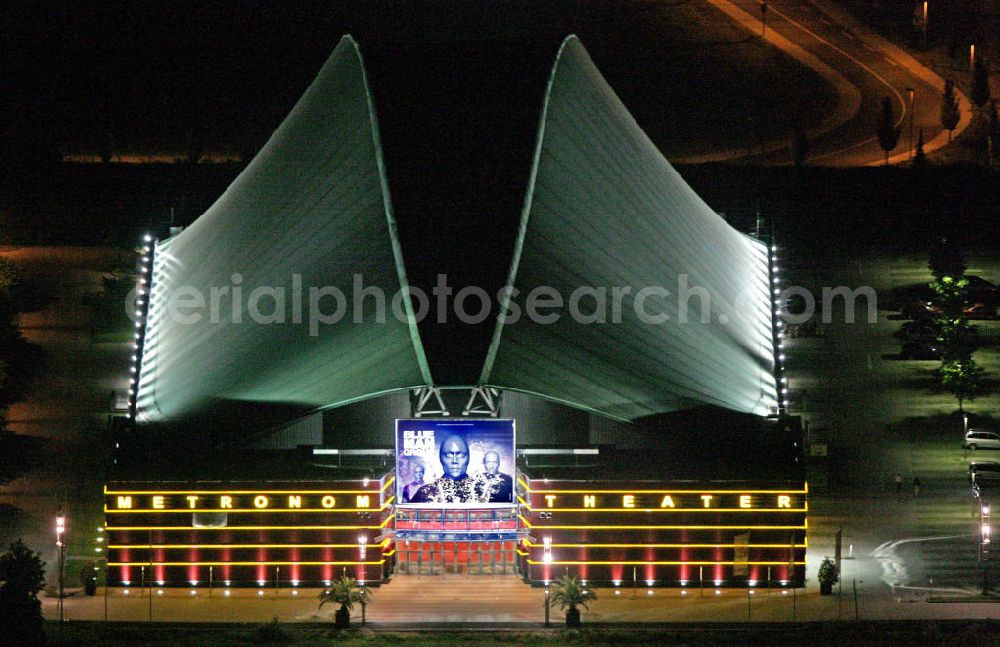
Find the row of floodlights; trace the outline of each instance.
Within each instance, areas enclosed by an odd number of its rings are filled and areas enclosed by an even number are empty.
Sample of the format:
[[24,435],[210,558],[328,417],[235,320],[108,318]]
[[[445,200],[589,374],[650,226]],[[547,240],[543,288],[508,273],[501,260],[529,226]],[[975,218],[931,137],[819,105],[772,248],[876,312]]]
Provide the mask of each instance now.
[[[231,596],[231,589],[224,589],[222,595],[227,598]],[[646,596],[653,596],[655,591],[651,588],[646,589]],[[189,589],[189,596],[196,596],[198,592],[196,589]],[[683,587],[680,592],[680,596],[686,596],[689,590]],[[161,597],[164,593],[164,589],[158,588],[155,593]],[[123,590],[123,595],[127,596],[131,594],[131,590],[127,588]],[[722,590],[718,588],[714,590],[714,595],[722,595]],[[755,595],[755,590],[751,588],[747,590],[748,595]],[[297,596],[299,591],[294,588],[291,592],[291,596]],[[264,596],[265,592],[259,589],[256,594],[260,597]],[[621,593],[621,589],[616,589],[614,593],[618,597]],[[787,589],[782,589],[782,595],[788,595]],[[787,582],[782,581],[782,586],[787,586]]]
[[151,281],[151,257],[153,238],[151,234],[147,233],[143,236],[142,255],[139,262],[139,285],[136,292],[136,317],[134,338],[132,346],[132,353],[130,359],[130,373],[129,398],[130,410],[134,410],[137,395],[139,378],[138,364],[139,360],[139,347],[142,339],[144,322],[146,315],[149,288]]
[[[188,584],[193,587],[198,586],[200,583],[205,585],[205,582],[198,580],[188,580]],[[296,579],[288,581],[293,588],[298,587],[301,581]],[[256,580],[258,586],[262,588],[270,583],[266,580]],[[232,583],[232,580],[223,580],[223,587],[231,587]],[[130,580],[122,580],[122,585],[126,587],[130,586],[133,582]],[[167,582],[164,580],[157,580],[156,585],[160,587],[164,586]],[[333,581],[330,580],[323,580],[324,586],[329,587]],[[360,584],[364,582],[364,580],[359,580]]]
[[[257,595],[262,597],[265,593],[264,588],[268,582],[264,580],[257,580],[258,588]],[[231,597],[231,581],[227,580],[224,582],[223,597]],[[292,596],[298,596],[299,592],[297,588],[300,584],[300,580],[291,580],[290,583],[292,588],[291,593]],[[199,580],[189,580],[189,584],[193,587],[198,586]],[[122,583],[127,588],[132,584],[132,580],[123,580]],[[189,590],[189,595],[194,596],[198,593],[197,589],[193,588]],[[159,588],[155,591],[158,596],[162,596],[164,592],[163,588]],[[127,596],[131,594],[131,589],[124,588],[122,593]],[[331,580],[323,580],[324,587],[329,587],[331,584]],[[165,583],[164,579],[156,582],[158,587],[162,587]],[[359,583],[364,584],[363,579]]]
[[[681,588],[698,584],[698,582],[691,580],[679,580],[678,582]],[[752,588],[762,583],[755,579],[746,580],[748,586]],[[715,586],[720,588],[727,580],[717,579],[710,582]],[[643,581],[647,587],[651,587],[655,585],[658,580],[648,579]],[[623,584],[623,580],[612,580],[614,587],[621,587]],[[784,579],[779,581],[780,584],[783,588],[789,584],[789,580]],[[587,580],[580,580],[583,584],[587,584]]]
[[[784,323],[780,318],[782,313],[780,300],[774,299],[774,318],[777,330],[776,334],[777,340],[776,345],[777,351],[776,356],[779,375],[779,400],[781,407],[787,408],[789,404],[788,395],[788,380],[784,373],[786,356],[784,352]],[[780,280],[778,276],[779,269],[775,257],[778,247],[775,243],[770,246],[771,253],[771,271],[774,297],[780,296],[782,290],[779,286]]]
[[[223,597],[231,597],[231,589],[223,589]],[[164,589],[159,588],[155,591],[158,596],[162,596],[164,593]],[[121,592],[126,596],[130,595],[131,589],[126,588]],[[198,591],[195,589],[190,589],[189,594],[191,596],[197,595]],[[296,588],[291,591],[291,596],[298,596],[299,592]],[[256,594],[259,596],[264,596],[264,591],[259,589]]]
[[[680,591],[680,596],[687,596],[689,590],[683,587]],[[654,592],[653,589],[647,589],[646,594],[648,596],[653,596]],[[722,595],[722,589],[717,589],[714,590],[715,595],[719,596]],[[755,590],[751,588],[747,590],[748,595],[755,595]],[[621,589],[615,589],[614,595],[619,596],[621,595]],[[782,595],[787,595],[788,593],[787,589],[782,589]]]
[[[103,544],[105,539],[105,527],[96,527],[97,534],[94,540],[96,544]],[[99,553],[103,552],[103,546],[99,545],[94,548],[95,553]]]

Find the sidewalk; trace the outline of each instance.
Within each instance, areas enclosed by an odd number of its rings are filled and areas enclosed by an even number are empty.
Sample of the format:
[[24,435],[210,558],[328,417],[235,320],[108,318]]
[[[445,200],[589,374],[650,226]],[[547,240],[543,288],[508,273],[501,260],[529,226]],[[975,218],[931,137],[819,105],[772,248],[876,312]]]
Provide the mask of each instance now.
[[[584,614],[586,622],[605,623],[714,622],[722,623],[823,621],[841,619],[1000,619],[1000,604],[928,603],[925,595],[914,594],[894,598],[887,587],[866,582],[858,584],[857,609],[851,581],[843,584],[843,596],[821,596],[814,590],[755,589],[751,595],[744,589],[645,589],[597,589],[599,598]],[[544,589],[528,587],[512,576],[493,577],[461,576],[397,576],[391,583],[373,590],[373,600],[366,610],[367,621],[380,624],[524,623],[538,625],[544,621]],[[151,618],[155,622],[266,622],[276,617],[283,622],[329,622],[335,609],[328,605],[318,610],[317,589],[269,589],[260,594],[254,589],[236,589],[227,597],[217,588],[209,598],[208,590],[166,589],[160,595],[154,588],[152,600],[141,589],[131,589],[127,595],[117,588],[108,595],[108,620],[142,622]],[[66,619],[99,621],[104,619],[104,600],[101,589],[94,598],[69,597],[65,602]],[[56,599],[44,598],[43,611],[48,619],[56,618]],[[550,619],[559,624],[563,613],[555,606],[550,611]],[[360,608],[351,615],[360,622]]]

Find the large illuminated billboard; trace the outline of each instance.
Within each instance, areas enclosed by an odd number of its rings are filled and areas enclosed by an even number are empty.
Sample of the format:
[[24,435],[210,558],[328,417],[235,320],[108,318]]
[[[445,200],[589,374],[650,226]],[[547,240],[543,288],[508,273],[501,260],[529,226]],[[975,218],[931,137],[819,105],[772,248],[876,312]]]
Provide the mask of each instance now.
[[438,507],[481,507],[495,505],[510,505],[514,503],[515,445],[515,430],[514,419],[397,419],[396,424],[396,499],[398,505]]

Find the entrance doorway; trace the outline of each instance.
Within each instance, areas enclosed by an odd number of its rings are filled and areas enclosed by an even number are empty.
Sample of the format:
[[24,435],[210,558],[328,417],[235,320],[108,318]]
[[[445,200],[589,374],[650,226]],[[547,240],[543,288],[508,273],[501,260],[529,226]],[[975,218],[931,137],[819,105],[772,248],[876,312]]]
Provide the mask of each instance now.
[[456,574],[479,575],[513,574],[517,572],[516,547],[516,540],[467,540],[445,541],[398,540],[396,572],[400,574],[427,575]]

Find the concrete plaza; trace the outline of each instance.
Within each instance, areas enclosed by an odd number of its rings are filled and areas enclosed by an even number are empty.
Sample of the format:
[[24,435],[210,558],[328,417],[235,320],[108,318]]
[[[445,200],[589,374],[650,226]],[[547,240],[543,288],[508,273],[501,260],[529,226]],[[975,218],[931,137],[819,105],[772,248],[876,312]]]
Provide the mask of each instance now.
[[[755,589],[751,595],[744,589],[648,589],[644,588],[598,589],[599,598],[584,614],[584,621],[598,623],[718,622],[726,623],[815,621],[845,619],[1000,619],[1000,603],[941,603],[922,591],[901,590],[894,592],[886,587],[859,584],[856,611],[851,581],[843,587],[843,596],[820,596],[816,589]],[[539,625],[544,622],[544,590],[527,586],[514,576],[438,576],[396,576],[390,583],[374,590],[373,601],[366,610],[367,621],[377,624],[500,623]],[[199,622],[266,622],[276,617],[283,622],[331,622],[335,608],[328,605],[318,610],[317,589],[235,589],[227,596],[224,589],[145,589],[133,588],[126,595],[123,589],[111,589],[107,601],[109,621]],[[105,601],[100,588],[96,597],[73,596],[65,600],[65,619],[103,621]],[[44,598],[43,605],[47,618],[57,618],[56,599]],[[555,624],[562,622],[562,612],[553,606],[550,617]],[[360,622],[361,611],[357,608],[351,618]]]

